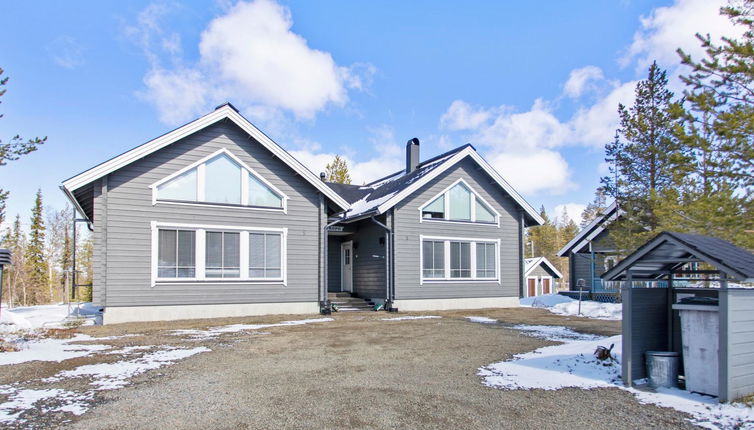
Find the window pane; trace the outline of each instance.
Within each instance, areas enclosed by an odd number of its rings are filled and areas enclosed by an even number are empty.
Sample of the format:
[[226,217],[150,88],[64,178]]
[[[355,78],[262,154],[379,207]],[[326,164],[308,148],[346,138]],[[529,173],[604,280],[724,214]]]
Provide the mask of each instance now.
[[423,218],[438,218],[440,219],[445,218],[444,201],[445,203],[444,195],[442,195],[436,199],[428,205],[423,208],[422,215]]
[[264,269],[265,239],[264,234],[256,233],[250,233],[249,242],[250,249],[249,256],[249,264],[251,271],[251,277],[260,277],[264,276],[263,270],[257,273],[254,269]]
[[464,185],[458,184],[452,188],[449,192],[450,215],[449,218],[453,220],[470,220],[471,208],[471,193]]
[[161,278],[172,278],[176,277],[176,269],[173,267],[165,268],[167,267],[162,267],[158,268],[158,277]]
[[433,242],[429,241],[423,241],[423,268],[425,271],[433,269],[433,264],[434,260],[433,253]]
[[281,208],[282,206],[282,198],[275,193],[268,187],[250,173],[248,176],[249,180],[248,190],[249,194],[248,199],[248,204],[252,206],[259,206]]
[[205,200],[209,202],[236,204],[240,204],[241,200],[241,168],[235,162],[225,155],[220,155],[206,163],[205,194]]
[[477,266],[476,272],[476,276],[480,278],[495,278],[495,245],[491,243],[477,243],[476,247],[477,249],[476,262]]
[[192,169],[165,183],[158,186],[157,189],[157,199],[173,200],[197,201],[197,169]]
[[435,277],[445,277],[444,268],[444,261],[445,263],[444,254],[444,242],[440,241],[435,241],[437,242],[433,242],[434,246],[434,263]]
[[470,243],[466,242],[450,242],[451,252],[451,278],[467,278],[471,276],[470,269]]
[[223,233],[223,267],[228,268],[236,268],[240,267],[240,233],[227,233]]
[[491,223],[495,221],[494,215],[490,209],[486,206],[478,199],[476,199],[476,208],[475,206],[476,214],[476,221],[481,222],[489,222]]
[[424,278],[445,278],[444,267],[444,242],[440,241],[424,241],[422,245],[423,259],[423,265],[422,272]]
[[222,232],[206,232],[206,260],[207,276],[210,276],[210,268],[222,268]]
[[281,268],[281,235],[277,234],[266,234],[266,269],[277,269]]
[[159,230],[158,241],[158,266],[176,266],[176,238],[177,232],[174,230]]
[[177,265],[181,267],[195,267],[195,231],[179,231],[178,234],[177,259]]

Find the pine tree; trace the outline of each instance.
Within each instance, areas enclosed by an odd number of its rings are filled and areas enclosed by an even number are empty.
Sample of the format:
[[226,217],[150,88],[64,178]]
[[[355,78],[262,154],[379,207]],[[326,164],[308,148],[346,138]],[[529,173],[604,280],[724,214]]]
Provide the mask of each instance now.
[[542,225],[529,228],[528,236],[529,240],[529,257],[534,257],[545,256],[548,260],[552,261],[556,258],[556,254],[558,250],[558,234],[556,224],[550,219],[545,210],[543,205],[540,210],[540,215],[545,221]]
[[606,195],[604,187],[598,187],[595,192],[595,196],[593,201],[589,203],[581,215],[582,219],[580,227],[583,228],[595,219],[604,214],[607,207],[606,200]]
[[754,145],[751,140],[754,135],[754,1],[744,0],[720,9],[721,14],[727,16],[733,24],[744,29],[741,39],[723,38],[721,44],[714,43],[710,35],[696,35],[705,51],[706,57],[698,61],[679,49],[682,64],[689,66],[692,72],[680,78],[689,87],[685,92],[685,97],[695,109],[709,116],[702,121],[711,128],[703,134],[709,135],[714,134],[718,140],[714,145],[725,162],[730,164],[717,172],[727,176],[731,181],[733,187],[745,189],[750,195],[754,190]]
[[19,290],[24,290],[26,282],[26,262],[25,258],[26,242],[21,225],[20,215],[17,215],[11,227],[8,231],[3,241],[3,245],[10,250],[12,255],[11,266],[7,268],[6,285],[4,296],[10,309],[20,302],[22,297]]
[[653,63],[649,68],[647,79],[639,82],[635,91],[636,99],[632,107],[619,105],[620,126],[615,141],[606,145],[606,160],[610,165],[610,175],[601,178],[606,193],[616,199],[625,214],[611,226],[611,235],[619,249],[626,251],[632,250],[655,234],[660,226],[660,219],[657,212],[659,207],[673,201],[668,194],[676,193],[688,170],[689,153],[673,134],[677,119],[673,114],[674,105],[672,92],[668,90],[666,72]]
[[28,286],[26,286],[24,305],[43,303],[43,293],[48,284],[48,271],[47,262],[45,256],[45,227],[43,215],[42,194],[41,189],[37,192],[34,206],[32,212],[28,244],[26,250],[26,262],[28,273]]
[[326,181],[331,182],[345,184],[351,184],[351,179],[347,163],[343,158],[338,155],[336,155],[331,163],[327,163],[325,172],[326,176]]

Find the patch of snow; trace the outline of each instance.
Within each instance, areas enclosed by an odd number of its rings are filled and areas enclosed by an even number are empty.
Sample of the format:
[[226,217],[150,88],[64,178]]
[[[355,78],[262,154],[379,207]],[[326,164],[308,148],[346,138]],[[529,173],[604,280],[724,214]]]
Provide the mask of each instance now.
[[32,361],[54,361],[59,362],[73,358],[87,356],[95,352],[106,350],[112,348],[108,345],[88,344],[76,344],[75,342],[98,340],[105,338],[94,338],[90,336],[81,334],[77,334],[71,338],[67,339],[44,338],[37,340],[32,340],[28,341],[22,338],[13,339],[8,341],[19,347],[19,351],[0,353],[0,366],[5,365],[17,364]]
[[0,423],[6,423],[16,421],[23,412],[34,407],[35,403],[62,395],[65,391],[61,389],[42,389],[44,390],[29,389],[15,390],[6,388],[0,389],[0,393],[5,394],[9,394],[8,400],[0,405]]
[[566,303],[574,301],[574,300],[566,296],[558,294],[550,294],[546,295],[543,295],[531,297],[528,297],[520,299],[520,305],[526,307],[541,307],[545,308],[554,306],[561,303]]
[[560,326],[534,325],[524,325],[522,324],[511,327],[517,330],[523,331],[525,335],[553,341],[562,342],[577,340],[595,340],[603,337],[600,336],[589,334],[580,333],[568,328]]
[[[672,408],[691,415],[693,424],[712,429],[723,428],[727,429],[754,428],[754,407],[738,404],[719,404],[716,398],[694,394],[678,389],[658,388],[655,393],[625,387],[621,379],[620,353],[622,349],[622,336],[614,336],[589,340],[572,340],[560,345],[543,347],[531,352],[515,355],[512,360],[495,363],[479,369],[478,374],[482,377],[484,385],[505,390],[525,390],[534,389],[555,390],[568,387],[586,389],[606,387],[618,388],[629,391],[642,403]],[[598,346],[610,347],[614,343],[613,354],[615,360],[602,362],[594,357],[593,353]]]
[[410,320],[431,319],[436,319],[443,318],[440,316],[405,316],[401,317],[387,318],[382,318],[383,321],[397,321]]
[[332,318],[316,318],[312,319],[285,321],[279,323],[259,324],[237,324],[215,327],[204,330],[195,329],[173,330],[169,333],[175,335],[192,337],[198,339],[202,339],[215,337],[225,333],[234,333],[244,331],[248,331],[259,330],[272,327],[292,326],[323,322],[330,322],[335,320]]
[[59,372],[56,376],[46,379],[46,382],[54,382],[65,378],[88,377],[94,378],[90,385],[96,386],[98,390],[110,390],[125,387],[128,383],[128,379],[148,371],[172,364],[178,361],[200,353],[210,351],[207,347],[197,347],[189,349],[167,349],[154,352],[135,359],[110,363],[102,363],[80,366],[72,370]]
[[579,301],[560,294],[544,295],[524,298],[520,299],[520,305],[526,307],[531,307],[544,308],[554,313],[566,316],[581,316],[594,319],[613,320],[622,320],[622,304],[618,303],[606,303],[588,300],[582,300],[581,305],[581,312],[579,315]]
[[498,322],[497,320],[486,317],[476,316],[466,316],[468,317],[464,317],[471,322],[486,324],[494,324]]
[[101,315],[100,308],[92,306],[91,303],[71,304],[69,313],[69,304],[64,304],[45,305],[22,307],[17,307],[10,309],[5,307],[0,308],[0,333],[11,333],[21,331],[29,331],[46,328],[58,328],[65,327],[66,323],[73,318],[85,318],[84,324],[89,325],[99,323],[101,324]]
[[373,200],[367,200],[371,195],[371,193],[359,200],[350,205],[350,211],[345,215],[349,218],[360,215],[378,206],[393,197],[397,192],[394,192]]

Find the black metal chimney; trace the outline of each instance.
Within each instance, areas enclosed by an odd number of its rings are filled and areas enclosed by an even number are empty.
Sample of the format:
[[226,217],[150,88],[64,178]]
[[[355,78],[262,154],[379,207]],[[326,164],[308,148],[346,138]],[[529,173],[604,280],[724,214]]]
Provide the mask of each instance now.
[[407,141],[406,148],[406,174],[413,172],[417,167],[420,161],[420,142],[418,138],[413,138]]

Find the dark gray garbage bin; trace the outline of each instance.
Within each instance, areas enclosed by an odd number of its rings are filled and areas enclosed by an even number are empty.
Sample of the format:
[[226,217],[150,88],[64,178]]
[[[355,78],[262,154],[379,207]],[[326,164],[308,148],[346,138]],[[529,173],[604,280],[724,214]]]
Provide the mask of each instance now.
[[662,387],[672,388],[678,386],[679,354],[675,352],[661,351],[648,351],[645,353],[646,361],[646,367],[649,385],[653,388]]

